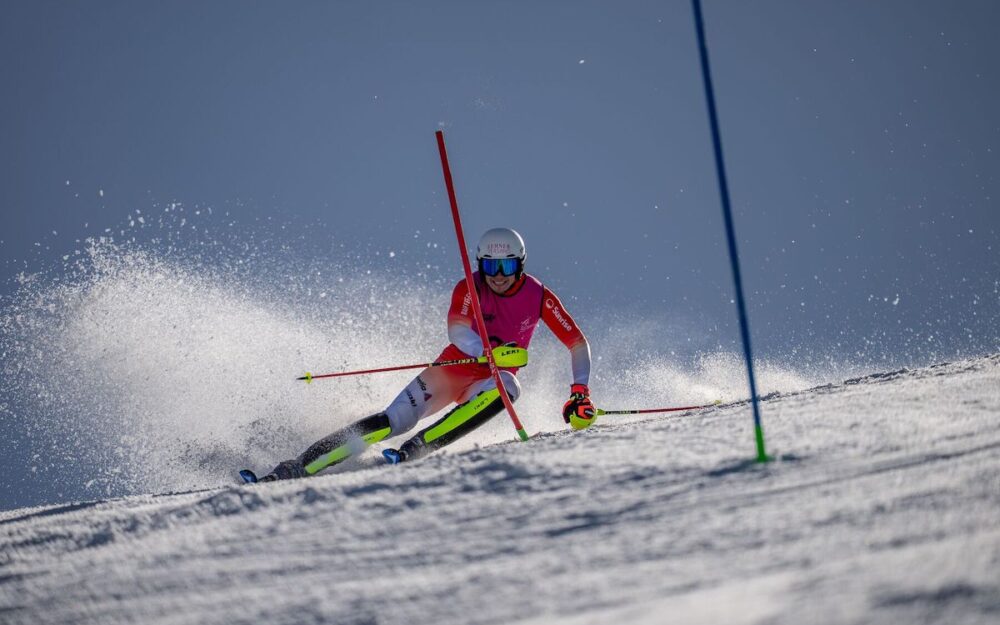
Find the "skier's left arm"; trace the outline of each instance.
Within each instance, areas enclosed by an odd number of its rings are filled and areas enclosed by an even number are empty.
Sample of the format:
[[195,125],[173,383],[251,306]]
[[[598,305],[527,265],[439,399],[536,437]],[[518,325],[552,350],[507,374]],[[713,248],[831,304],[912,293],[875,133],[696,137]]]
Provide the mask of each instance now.
[[573,378],[573,384],[587,385],[589,381],[591,362],[590,348],[587,339],[570,314],[566,311],[558,297],[550,290],[546,286],[543,291],[543,301],[541,318],[555,335],[570,350]]
[[593,421],[595,411],[589,396],[589,379],[591,364],[590,348],[587,339],[570,314],[566,311],[558,297],[547,288],[543,290],[542,318],[553,333],[570,351],[573,377],[570,398],[565,404],[563,412],[564,420],[576,429],[582,429],[589,426]]

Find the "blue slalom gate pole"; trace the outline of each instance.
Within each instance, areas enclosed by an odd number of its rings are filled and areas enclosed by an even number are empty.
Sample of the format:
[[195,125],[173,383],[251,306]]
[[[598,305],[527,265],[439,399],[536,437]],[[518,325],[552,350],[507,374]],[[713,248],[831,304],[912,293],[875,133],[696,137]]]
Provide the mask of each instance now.
[[754,421],[757,456],[757,462],[766,462],[771,459],[766,455],[753,363],[749,327],[743,291],[740,267],[723,156],[721,140],[704,30],[704,26],[700,0],[692,0],[703,78],[712,134],[714,153],[731,265],[743,347],[748,375]]

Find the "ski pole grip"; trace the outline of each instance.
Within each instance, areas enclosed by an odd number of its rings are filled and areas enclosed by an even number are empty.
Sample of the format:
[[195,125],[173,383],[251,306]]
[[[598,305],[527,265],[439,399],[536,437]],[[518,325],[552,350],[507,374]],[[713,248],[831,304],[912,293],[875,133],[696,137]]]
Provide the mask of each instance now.
[[494,361],[498,367],[505,368],[514,368],[527,366],[528,360],[528,353],[526,349],[513,346],[500,346],[493,349],[493,353]]

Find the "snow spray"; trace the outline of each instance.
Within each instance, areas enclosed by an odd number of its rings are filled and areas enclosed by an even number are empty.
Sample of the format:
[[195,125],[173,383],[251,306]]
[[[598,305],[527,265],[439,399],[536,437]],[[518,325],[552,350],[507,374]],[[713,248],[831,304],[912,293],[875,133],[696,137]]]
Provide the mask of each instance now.
[[[0,404],[5,464],[0,477],[0,508],[134,494],[189,490],[232,483],[234,467],[269,464],[296,455],[315,440],[385,406],[412,376],[412,372],[388,373],[307,385],[293,379],[306,370],[333,370],[419,362],[438,353],[446,340],[445,317],[451,290],[458,276],[451,255],[400,290],[398,277],[372,263],[374,252],[335,246],[322,252],[296,250],[294,236],[267,236],[252,228],[228,235],[193,233],[176,210],[164,214],[161,237],[93,238],[67,254],[63,266],[17,276],[16,292],[0,301]],[[667,402],[703,403],[745,398],[744,370],[735,354],[713,353],[686,360],[670,354],[673,332],[659,319],[621,319],[618,310],[587,311],[587,331],[595,356],[591,388],[601,405],[652,407]],[[561,430],[569,367],[565,349],[543,330],[532,344],[531,363],[519,376],[526,391],[517,407],[526,427],[532,432]],[[802,389],[813,383],[785,367],[765,364],[760,370],[762,391]],[[511,439],[507,420],[496,419],[448,449],[448,453]],[[680,319],[669,324],[689,336]]]

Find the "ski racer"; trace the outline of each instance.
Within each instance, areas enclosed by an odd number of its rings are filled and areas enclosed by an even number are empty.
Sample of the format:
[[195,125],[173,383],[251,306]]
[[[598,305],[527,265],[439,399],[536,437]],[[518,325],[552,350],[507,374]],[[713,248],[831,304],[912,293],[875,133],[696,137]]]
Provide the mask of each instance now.
[[[505,409],[488,364],[465,364],[455,366],[426,368],[409,383],[383,411],[365,418],[316,442],[297,458],[281,462],[260,481],[307,477],[334,465],[363,450],[369,445],[411,430],[422,419],[438,412],[453,402],[459,404],[441,418],[406,441],[399,448],[382,451],[386,461],[393,464],[415,460],[468,434]],[[543,321],[570,351],[573,377],[569,398],[563,409],[563,419],[575,429],[583,429],[594,423],[594,407],[589,397],[590,349],[585,337],[556,295],[533,276],[524,272],[526,254],[523,238],[510,228],[495,228],[483,233],[477,248],[478,271],[473,274],[490,343],[495,348],[502,346],[528,347],[538,322]],[[437,362],[483,355],[484,351],[466,282],[462,280],[454,287],[447,319],[449,344],[438,357]],[[517,368],[505,368],[499,375],[511,400],[516,401],[522,392],[516,377]]]

